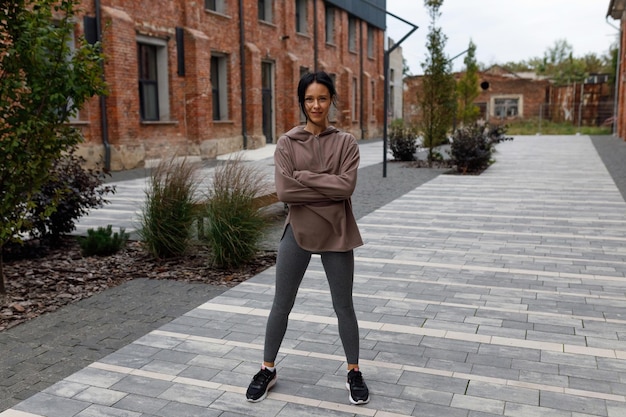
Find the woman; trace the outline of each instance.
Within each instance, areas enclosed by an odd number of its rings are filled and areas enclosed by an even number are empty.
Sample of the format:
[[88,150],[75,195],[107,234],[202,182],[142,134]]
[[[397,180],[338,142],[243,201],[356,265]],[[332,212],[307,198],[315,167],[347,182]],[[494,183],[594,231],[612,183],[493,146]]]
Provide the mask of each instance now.
[[347,386],[351,404],[364,404],[369,402],[369,392],[358,366],[359,354],[359,331],[352,298],[354,267],[353,249],[363,244],[352,210],[351,197],[356,185],[359,156],[358,145],[354,136],[330,126],[328,120],[329,111],[336,98],[336,92],[332,79],[324,71],[304,75],[298,84],[298,97],[301,109],[306,117],[306,125],[295,127],[279,138],[275,152],[275,184],[279,200],[288,204],[289,209],[277,255],[275,297],[267,323],[265,339],[264,360],[260,371],[253,377],[246,394],[248,401],[255,402],[263,400],[276,382],[275,360],[287,329],[288,317],[294,304],[298,289],[313,253],[320,254],[329,285],[334,309],[337,316],[339,333],[348,364]]

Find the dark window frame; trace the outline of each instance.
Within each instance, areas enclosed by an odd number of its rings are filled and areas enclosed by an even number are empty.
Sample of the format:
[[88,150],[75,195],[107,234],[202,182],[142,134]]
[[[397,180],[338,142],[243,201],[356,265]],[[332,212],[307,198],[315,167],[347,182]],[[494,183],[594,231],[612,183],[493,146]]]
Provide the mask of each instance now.
[[352,15],[348,15],[348,50],[351,52],[357,52],[357,27],[358,21],[356,17]]
[[295,0],[295,24],[296,32],[302,34],[307,34],[308,32],[307,24],[308,20],[307,11],[307,0]]
[[325,15],[325,43],[334,45],[336,36],[335,24],[336,20],[336,7],[326,4]]
[[[138,61],[139,73],[138,77],[139,89],[140,113],[141,120],[146,121],[160,121],[159,98],[158,71],[157,46],[150,44],[137,42],[138,54]],[[153,101],[149,101],[149,93],[153,92]]]

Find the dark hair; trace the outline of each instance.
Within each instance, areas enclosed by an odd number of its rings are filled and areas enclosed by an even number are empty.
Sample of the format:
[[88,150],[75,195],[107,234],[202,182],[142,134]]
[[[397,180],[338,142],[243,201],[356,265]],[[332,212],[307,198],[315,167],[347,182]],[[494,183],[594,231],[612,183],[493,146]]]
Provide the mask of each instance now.
[[301,78],[299,82],[297,91],[298,95],[299,104],[302,111],[308,120],[308,116],[305,110],[304,103],[306,90],[312,83],[316,82],[323,85],[327,87],[330,95],[331,102],[335,103],[337,93],[332,79],[326,72],[322,71],[317,72],[309,73],[304,74]]

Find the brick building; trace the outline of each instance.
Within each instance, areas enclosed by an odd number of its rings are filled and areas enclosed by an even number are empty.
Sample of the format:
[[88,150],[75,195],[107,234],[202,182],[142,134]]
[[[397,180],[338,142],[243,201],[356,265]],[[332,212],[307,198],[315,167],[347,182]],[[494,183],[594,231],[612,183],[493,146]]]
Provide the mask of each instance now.
[[[480,118],[497,123],[515,119],[545,120],[558,123],[571,123],[577,126],[601,126],[610,123],[613,104],[612,93],[608,74],[591,74],[582,82],[565,85],[556,85],[546,78],[532,73],[514,73],[495,65],[487,70],[479,73],[479,95],[473,103],[480,108]],[[422,76],[405,78],[404,119],[412,124],[420,124],[419,106],[419,93],[421,88]],[[464,73],[457,73],[454,77],[458,80]]]
[[[485,120],[496,119],[525,118],[535,118],[539,116],[548,97],[550,85],[550,81],[527,75],[514,74],[495,66],[479,74],[480,94],[474,102],[480,109],[480,117]],[[423,76],[414,76],[405,78],[404,113],[404,120],[413,124],[418,124],[420,120],[418,99]],[[456,73],[455,78],[459,79],[463,73]]]
[[335,78],[339,96],[337,107],[331,116],[334,125],[355,135],[358,139],[380,137],[383,127],[383,100],[384,84],[383,67],[386,0],[199,0],[83,0],[84,19],[77,23],[77,35],[84,35],[90,41],[96,41],[100,32],[105,58],[104,70],[109,89],[108,97],[91,99],[74,122],[82,129],[86,140],[80,151],[91,165],[104,159],[106,168],[116,171],[144,166],[148,161],[176,154],[206,159],[244,148],[254,149],[276,141],[278,136],[303,120],[297,101],[296,89],[300,76],[307,71],[325,70]]

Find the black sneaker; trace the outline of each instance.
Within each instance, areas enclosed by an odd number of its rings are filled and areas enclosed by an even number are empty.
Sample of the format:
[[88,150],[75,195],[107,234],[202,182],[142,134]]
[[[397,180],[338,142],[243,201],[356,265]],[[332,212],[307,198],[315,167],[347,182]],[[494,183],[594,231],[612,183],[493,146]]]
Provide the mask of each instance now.
[[351,403],[356,405],[365,404],[369,402],[369,391],[367,386],[363,379],[362,373],[359,371],[354,369],[349,371],[347,379],[346,386],[349,391],[349,399]]
[[253,378],[247,390],[246,395],[247,401],[252,402],[259,402],[266,398],[268,391],[275,385],[277,378],[276,370],[271,371],[263,367]]

